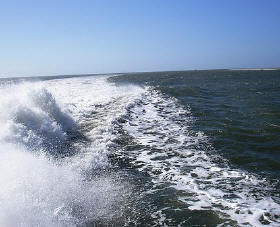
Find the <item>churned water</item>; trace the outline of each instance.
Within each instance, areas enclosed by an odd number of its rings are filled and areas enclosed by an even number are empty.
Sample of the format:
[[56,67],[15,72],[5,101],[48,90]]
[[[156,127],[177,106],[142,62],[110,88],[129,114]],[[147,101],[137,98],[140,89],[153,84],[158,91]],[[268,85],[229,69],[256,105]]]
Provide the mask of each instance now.
[[215,226],[280,226],[280,137],[280,71],[251,71],[213,70],[207,71],[165,72],[71,77],[57,77],[1,80],[0,85],[0,157],[0,226]]

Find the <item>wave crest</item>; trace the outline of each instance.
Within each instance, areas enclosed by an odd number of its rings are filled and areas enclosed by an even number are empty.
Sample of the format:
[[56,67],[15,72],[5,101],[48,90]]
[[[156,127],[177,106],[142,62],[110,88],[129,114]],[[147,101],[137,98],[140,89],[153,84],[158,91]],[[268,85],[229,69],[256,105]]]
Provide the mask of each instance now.
[[77,125],[68,113],[62,110],[51,93],[41,85],[34,86],[33,84],[21,84],[21,85],[9,87],[9,88],[0,90],[1,95],[0,104],[3,112],[0,116],[0,123],[2,127],[2,133],[0,136],[0,141],[16,144],[22,144],[30,150],[55,150],[49,148],[60,148],[67,145],[67,135],[76,130],[77,130]]

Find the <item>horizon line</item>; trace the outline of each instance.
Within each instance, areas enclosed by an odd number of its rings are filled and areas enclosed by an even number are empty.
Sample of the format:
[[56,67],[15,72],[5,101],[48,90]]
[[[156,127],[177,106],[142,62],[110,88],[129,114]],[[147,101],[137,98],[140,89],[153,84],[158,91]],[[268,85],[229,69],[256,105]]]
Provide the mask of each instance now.
[[0,77],[0,79],[28,79],[41,77],[42,78],[66,76],[70,77],[74,77],[96,75],[101,75],[120,74],[147,73],[166,72],[173,72],[192,71],[207,71],[226,70],[247,71],[245,70],[252,71],[260,71],[264,70],[265,71],[276,70],[280,70],[280,67],[270,67],[260,68],[256,67],[256,68],[249,67],[247,68],[219,68],[199,69],[193,69],[175,70],[171,70],[147,71],[138,71],[122,72],[118,72],[98,73],[91,73],[71,74],[56,74],[50,75],[30,76],[22,76],[4,77]]

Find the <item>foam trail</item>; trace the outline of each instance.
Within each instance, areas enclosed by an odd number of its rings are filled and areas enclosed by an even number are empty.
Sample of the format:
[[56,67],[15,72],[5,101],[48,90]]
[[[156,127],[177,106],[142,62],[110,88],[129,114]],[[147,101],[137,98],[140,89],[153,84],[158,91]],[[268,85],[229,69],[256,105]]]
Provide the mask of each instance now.
[[[117,222],[123,215],[122,210],[126,206],[127,200],[131,193],[130,184],[121,178],[117,172],[110,171],[111,166],[108,160],[109,146],[113,137],[110,126],[115,119],[125,111],[125,107],[140,93],[141,89],[134,91],[128,88],[117,88],[113,85],[108,85],[104,77],[96,78],[69,79],[41,82],[12,84],[2,85],[0,92],[0,104],[1,108],[0,119],[1,130],[0,135],[0,226],[72,226],[83,225],[87,223],[105,223]],[[105,104],[117,102],[116,98],[122,99],[122,106],[117,103],[111,107]]]
[[[196,132],[189,129],[195,120],[192,116],[190,110],[185,108],[178,103],[176,99],[170,98],[149,88],[138,103],[129,109],[129,116],[126,117],[131,120],[124,123],[123,127],[127,132],[140,147],[138,150],[129,150],[129,155],[134,157],[133,163],[143,172],[147,172],[153,179],[153,187],[150,192],[153,193],[166,187],[172,187],[179,191],[181,195],[177,197],[178,201],[185,203],[190,210],[213,210],[223,219],[227,222],[228,218],[232,219],[231,224],[258,226],[262,226],[264,224],[272,226],[279,226],[280,220],[280,205],[277,201],[277,197],[273,196],[273,185],[269,186],[266,180],[240,170],[234,169],[224,162],[215,153],[210,144],[207,137],[201,132]],[[167,207],[161,210],[163,219],[165,210],[170,209]],[[156,211],[153,215],[159,215],[160,211]],[[214,163],[219,159],[221,164]]]

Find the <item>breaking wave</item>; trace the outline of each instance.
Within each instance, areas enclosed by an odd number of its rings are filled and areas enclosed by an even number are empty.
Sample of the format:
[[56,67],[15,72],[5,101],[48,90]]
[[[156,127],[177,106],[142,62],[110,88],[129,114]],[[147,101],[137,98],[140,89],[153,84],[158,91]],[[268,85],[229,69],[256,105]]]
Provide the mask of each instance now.
[[[66,87],[70,84],[60,80],[53,82],[22,83],[2,85],[0,92],[0,104],[1,108],[0,119],[1,132],[0,137],[0,182],[1,186],[0,193],[0,226],[74,226],[98,224],[108,225],[112,222],[122,224],[124,220],[122,211],[132,199],[131,194],[132,187],[129,182],[116,171],[112,170],[107,155],[111,137],[110,126],[112,119],[107,119],[98,125],[103,127],[103,133],[94,128],[94,117],[95,103],[99,102],[96,91],[90,92],[89,86],[94,86],[99,79],[95,79],[89,84],[85,84],[84,81],[74,80],[72,86]],[[75,103],[75,95],[65,94],[75,90],[75,86],[86,89],[88,99],[84,103],[80,100]],[[117,92],[115,86],[104,87],[103,94],[107,94],[107,101],[113,102],[113,94]],[[110,111],[121,112],[122,106],[118,109],[103,109],[104,117],[110,116]],[[57,87],[66,93],[62,95],[56,92]],[[83,121],[88,121],[87,126],[83,125]],[[103,84],[105,79],[101,79]]]

